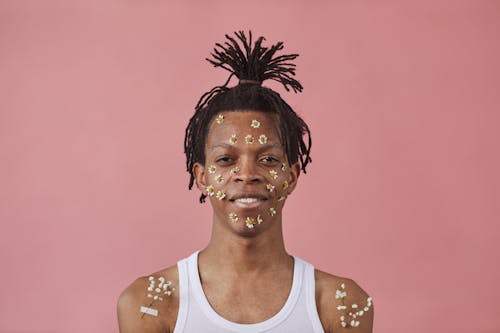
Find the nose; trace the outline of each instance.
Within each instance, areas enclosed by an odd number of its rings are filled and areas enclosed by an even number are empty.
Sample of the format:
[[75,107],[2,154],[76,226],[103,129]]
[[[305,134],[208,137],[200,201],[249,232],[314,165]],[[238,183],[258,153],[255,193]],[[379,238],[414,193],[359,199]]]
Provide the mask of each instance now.
[[248,184],[259,183],[263,181],[263,177],[259,174],[257,165],[253,161],[247,160],[243,160],[238,164],[239,170],[235,175],[235,182],[242,182]]

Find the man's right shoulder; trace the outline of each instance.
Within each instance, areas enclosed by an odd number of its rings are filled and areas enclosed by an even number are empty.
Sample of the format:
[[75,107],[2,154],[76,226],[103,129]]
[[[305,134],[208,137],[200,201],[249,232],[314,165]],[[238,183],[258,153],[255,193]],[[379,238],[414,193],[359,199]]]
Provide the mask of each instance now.
[[[178,270],[176,265],[145,276],[139,277],[124,289],[120,295],[117,302],[117,313],[120,333],[158,333],[173,332],[176,320],[179,305]],[[141,312],[142,308],[147,313]]]

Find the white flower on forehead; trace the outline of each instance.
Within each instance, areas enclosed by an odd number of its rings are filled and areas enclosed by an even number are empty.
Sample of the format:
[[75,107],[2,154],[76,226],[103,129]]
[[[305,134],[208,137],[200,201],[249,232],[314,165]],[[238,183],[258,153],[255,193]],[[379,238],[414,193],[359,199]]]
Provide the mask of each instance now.
[[251,126],[253,128],[258,128],[260,127],[260,123],[259,121],[254,119],[253,121],[252,119]]
[[229,213],[229,219],[232,221],[230,222],[236,223],[238,221],[238,217],[236,213],[232,212],[233,213]]
[[218,124],[222,124],[224,120],[224,115],[220,114],[219,114],[216,119],[216,121]]
[[221,184],[223,182],[223,178],[222,175],[218,174],[220,175],[215,176],[215,181],[219,184]]
[[235,144],[237,142],[237,138],[236,134],[232,134],[229,140],[230,145],[231,144]]
[[258,139],[258,140],[260,144],[264,144],[267,143],[268,138],[267,137],[265,134],[261,134]]
[[281,169],[282,171],[286,171],[287,167],[288,166],[284,163],[282,163]]
[[226,196],[226,195],[223,191],[219,190],[218,192],[217,190],[216,197],[219,200],[223,200]]
[[274,170],[270,170],[269,172],[271,176],[273,179],[277,179],[278,177],[278,172]]
[[269,192],[273,192],[275,188],[275,186],[271,184],[267,184],[266,187]]
[[206,187],[207,195],[209,196],[213,196],[215,192],[213,185],[209,185]]
[[253,136],[249,134],[245,136],[245,143],[248,144],[253,144],[254,140]]
[[208,169],[208,173],[210,174],[214,174],[216,171],[216,167],[214,165],[210,165]]
[[247,217],[245,221],[247,227],[250,229],[254,228],[254,221],[251,217]]
[[240,168],[239,167],[235,167],[231,169],[230,172],[231,174],[235,174],[240,171]]
[[262,217],[260,216],[262,215],[258,215],[257,218],[258,225],[259,223],[260,225],[263,221]]
[[269,213],[272,217],[273,216],[277,213],[276,212],[275,208],[271,207],[270,209],[269,207]]
[[288,181],[285,180],[283,184],[283,189],[287,189],[289,186],[289,185]]

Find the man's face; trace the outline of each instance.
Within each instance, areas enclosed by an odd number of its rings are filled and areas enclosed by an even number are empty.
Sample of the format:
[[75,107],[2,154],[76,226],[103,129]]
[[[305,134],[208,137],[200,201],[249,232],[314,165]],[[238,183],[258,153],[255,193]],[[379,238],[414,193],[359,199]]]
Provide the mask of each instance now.
[[271,114],[254,111],[236,111],[234,112],[222,112],[214,117],[207,136],[205,151],[205,165],[195,164],[195,173],[198,186],[210,200],[217,220],[239,230],[255,231],[269,227],[274,222],[281,218],[281,212],[287,195],[291,193],[296,183],[299,171],[298,164],[292,166],[288,165],[285,153],[280,138],[278,118]]

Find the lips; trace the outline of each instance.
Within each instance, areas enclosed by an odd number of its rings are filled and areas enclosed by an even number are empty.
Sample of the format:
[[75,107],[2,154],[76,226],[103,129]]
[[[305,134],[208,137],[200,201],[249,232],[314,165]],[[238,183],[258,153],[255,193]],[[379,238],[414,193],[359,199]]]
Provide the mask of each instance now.
[[264,196],[259,194],[238,194],[233,196],[228,200],[237,207],[241,209],[253,209],[257,208],[263,204],[268,199]]

